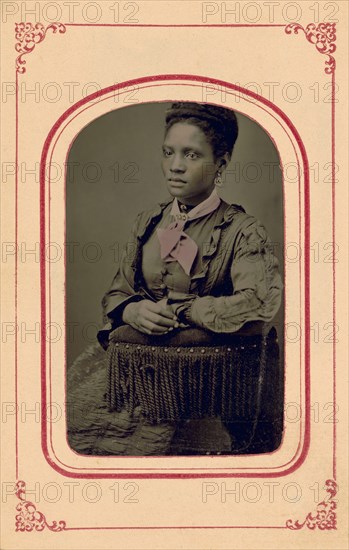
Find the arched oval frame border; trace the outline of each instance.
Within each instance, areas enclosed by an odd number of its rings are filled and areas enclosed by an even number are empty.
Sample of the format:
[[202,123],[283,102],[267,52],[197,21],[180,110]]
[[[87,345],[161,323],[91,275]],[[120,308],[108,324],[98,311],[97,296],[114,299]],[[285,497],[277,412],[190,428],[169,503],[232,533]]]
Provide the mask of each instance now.
[[[40,244],[41,310],[41,381],[42,403],[41,434],[42,450],[47,461],[58,472],[68,477],[85,478],[201,478],[226,477],[280,477],[294,472],[304,461],[308,453],[310,442],[310,307],[309,266],[310,240],[309,166],[305,148],[300,136],[292,122],[276,105],[251,91],[224,81],[195,75],[157,75],[123,82],[109,87],[90,95],[76,103],[61,116],[54,125],[46,138],[41,157],[40,172]],[[52,425],[49,421],[46,413],[52,401],[51,393],[46,384],[51,375],[47,369],[47,351],[49,347],[47,340],[47,299],[46,244],[47,222],[46,218],[47,198],[47,183],[52,154],[53,142],[57,143],[63,131],[62,127],[67,120],[84,107],[110,94],[114,94],[131,87],[143,85],[156,86],[160,83],[169,84],[180,83],[187,86],[218,86],[252,100],[258,106],[271,110],[291,141],[298,161],[298,176],[303,175],[304,181],[303,201],[304,229],[303,242],[298,245],[304,244],[304,289],[301,297],[304,313],[304,340],[302,352],[303,356],[304,372],[300,373],[304,380],[304,409],[302,417],[304,425],[295,456],[285,465],[270,469],[254,467],[244,467],[226,468],[208,471],[205,467],[189,468],[168,467],[166,472],[160,471],[156,466],[152,468],[115,468],[109,467],[95,468],[91,465],[87,468],[75,468],[66,464],[59,459],[52,446]],[[295,145],[300,149],[301,165],[298,160]],[[109,457],[99,457],[98,463],[108,461]],[[177,461],[179,457],[165,457]],[[299,202],[299,215],[301,216],[301,202]],[[167,98],[162,101],[170,101],[175,98]],[[284,128],[289,129],[290,135]],[[126,457],[112,457],[122,459]],[[72,454],[79,456],[71,450]],[[88,458],[94,460],[93,456]]]

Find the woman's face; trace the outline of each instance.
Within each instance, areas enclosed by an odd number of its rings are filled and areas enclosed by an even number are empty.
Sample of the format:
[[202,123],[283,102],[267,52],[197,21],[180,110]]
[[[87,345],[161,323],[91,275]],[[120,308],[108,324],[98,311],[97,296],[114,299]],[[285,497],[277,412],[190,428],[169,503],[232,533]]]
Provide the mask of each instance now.
[[168,189],[171,195],[178,198],[182,203],[190,205],[196,205],[208,198],[214,188],[214,180],[219,167],[219,163],[215,161],[212,148],[206,137],[205,133],[198,127],[190,123],[177,122],[170,128],[165,137],[163,147],[163,152],[162,169],[167,182]]

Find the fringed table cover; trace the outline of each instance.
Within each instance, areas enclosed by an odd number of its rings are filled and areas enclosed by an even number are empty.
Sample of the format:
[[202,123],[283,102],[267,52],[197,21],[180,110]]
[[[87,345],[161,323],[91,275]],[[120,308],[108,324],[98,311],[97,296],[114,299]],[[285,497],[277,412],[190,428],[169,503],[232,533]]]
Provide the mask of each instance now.
[[253,420],[260,414],[262,397],[265,402],[262,406],[263,410],[269,406],[273,416],[273,403],[268,403],[268,399],[273,401],[273,382],[276,394],[274,401],[280,401],[280,384],[277,379],[279,371],[279,351],[275,329],[266,336],[249,336],[237,338],[225,339],[224,345],[196,345],[186,346],[139,344],[130,342],[112,341],[108,350],[108,376],[107,399],[110,410],[121,411],[124,407],[131,413],[139,404],[143,415],[154,423],[219,416],[224,420]]

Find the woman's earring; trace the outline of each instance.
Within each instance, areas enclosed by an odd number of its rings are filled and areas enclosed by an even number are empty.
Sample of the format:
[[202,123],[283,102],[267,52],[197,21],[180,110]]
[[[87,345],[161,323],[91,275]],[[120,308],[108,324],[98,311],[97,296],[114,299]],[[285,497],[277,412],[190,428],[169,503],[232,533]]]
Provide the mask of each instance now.
[[218,171],[216,176],[214,180],[214,183],[216,187],[222,187],[223,185],[222,175],[220,171]]

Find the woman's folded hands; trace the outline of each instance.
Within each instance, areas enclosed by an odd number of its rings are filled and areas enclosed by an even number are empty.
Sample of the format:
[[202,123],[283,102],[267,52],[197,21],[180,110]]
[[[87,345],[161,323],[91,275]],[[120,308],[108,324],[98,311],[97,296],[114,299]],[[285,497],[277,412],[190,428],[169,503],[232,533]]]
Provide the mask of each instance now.
[[122,315],[122,319],[124,323],[128,324],[137,330],[146,334],[154,334],[158,335],[165,334],[176,328],[180,328],[181,324],[174,312],[172,306],[167,303],[167,299],[165,298],[158,302],[154,302],[150,300],[142,300],[138,302],[130,302],[125,308]]

